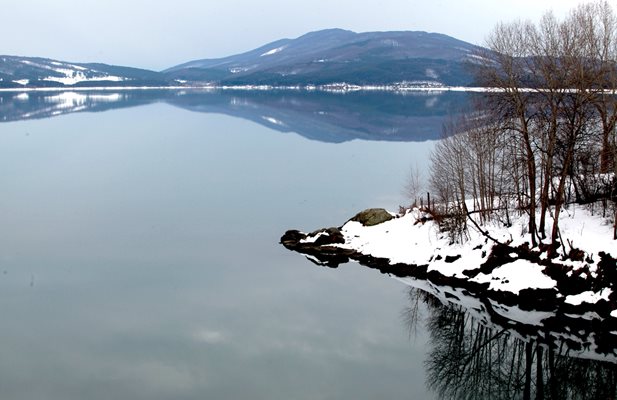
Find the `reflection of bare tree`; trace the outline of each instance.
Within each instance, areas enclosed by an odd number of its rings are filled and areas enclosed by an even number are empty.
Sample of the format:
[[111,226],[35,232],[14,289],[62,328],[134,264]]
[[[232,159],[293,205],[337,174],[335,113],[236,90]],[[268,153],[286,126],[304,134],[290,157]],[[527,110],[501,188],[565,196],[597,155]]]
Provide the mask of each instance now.
[[[461,306],[444,305],[428,294],[412,289],[409,294],[412,304],[421,298],[429,312],[426,318],[427,327],[430,334],[430,350],[426,361],[427,385],[442,398],[467,399],[615,399],[617,383],[617,366],[611,363],[567,357],[554,344],[537,338],[548,337],[547,332],[539,332],[536,338],[524,338],[507,327],[501,328],[482,324]],[[409,323],[418,323],[419,319],[407,318]]]

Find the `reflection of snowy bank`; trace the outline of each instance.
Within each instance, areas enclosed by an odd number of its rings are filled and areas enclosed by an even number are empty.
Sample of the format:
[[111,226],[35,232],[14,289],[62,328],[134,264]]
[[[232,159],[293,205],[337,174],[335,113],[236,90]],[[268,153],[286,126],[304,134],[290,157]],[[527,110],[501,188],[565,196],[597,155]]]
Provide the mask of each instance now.
[[[24,104],[9,109],[13,114],[10,120],[19,119],[41,118],[94,109],[100,105],[109,105],[123,101],[128,96],[124,93],[103,92],[99,93],[90,93],[72,91],[56,93],[52,92],[41,95],[30,95],[27,93],[20,93],[13,98]],[[4,120],[9,119],[5,116]]]
[[430,389],[438,393],[440,398],[491,399],[615,399],[617,370],[613,345],[615,333],[604,332],[592,322],[581,319],[560,318],[558,313],[525,311],[515,306],[504,306],[490,300],[475,298],[463,289],[434,285],[424,280],[400,278],[412,287],[409,293],[409,304],[403,314],[411,333],[420,322],[429,331],[430,339],[425,362],[427,383]]
[[[545,326],[566,323],[559,340],[579,344],[573,348],[583,350],[582,356],[593,358],[597,348],[606,345],[595,345],[595,341],[614,342],[617,338],[612,332],[617,332],[617,297],[615,285],[617,281],[617,243],[612,238],[612,226],[599,216],[591,214],[584,206],[572,206],[560,218],[562,240],[584,251],[572,260],[568,254],[549,259],[546,252],[529,248],[524,232],[528,221],[524,215],[507,227],[494,224],[482,227],[486,232],[469,227],[469,239],[462,244],[452,243],[450,237],[441,231],[437,222],[427,213],[416,209],[400,214],[387,213],[383,210],[372,210],[371,222],[360,214],[340,227],[317,231],[307,235],[297,231],[288,231],[281,240],[286,247],[311,256],[313,262],[323,265],[336,266],[351,259],[401,278],[406,282],[435,294],[444,301],[459,301],[475,309],[523,326]],[[593,337],[581,325],[590,324],[590,320],[606,334],[600,338],[598,333]],[[601,351],[602,356],[617,362],[617,354],[612,347],[609,352]],[[495,241],[487,239],[486,233]]]
[[410,277],[396,279],[412,287],[434,296],[443,306],[454,306],[473,317],[476,322],[497,332],[504,330],[517,339],[527,342],[536,342],[557,353],[565,356],[617,363],[617,330],[603,330],[609,323],[603,323],[603,319],[595,312],[575,313],[563,313],[557,309],[550,311],[525,310],[516,305],[505,305],[490,299],[473,296],[466,289],[434,284],[429,281]]

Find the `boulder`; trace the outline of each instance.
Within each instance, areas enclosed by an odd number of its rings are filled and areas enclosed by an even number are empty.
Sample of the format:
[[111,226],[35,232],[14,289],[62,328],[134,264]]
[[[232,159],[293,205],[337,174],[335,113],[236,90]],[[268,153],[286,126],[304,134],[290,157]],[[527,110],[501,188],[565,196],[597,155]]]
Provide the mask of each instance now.
[[357,215],[350,219],[350,221],[355,221],[360,223],[364,226],[372,226],[377,225],[390,220],[394,218],[389,212],[382,208],[372,208],[363,211],[357,214]]

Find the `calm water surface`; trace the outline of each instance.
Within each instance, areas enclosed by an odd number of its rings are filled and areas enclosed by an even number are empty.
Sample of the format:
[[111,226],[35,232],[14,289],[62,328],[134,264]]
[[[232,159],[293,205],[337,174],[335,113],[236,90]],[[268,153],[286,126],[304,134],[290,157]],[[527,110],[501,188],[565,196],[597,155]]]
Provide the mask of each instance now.
[[0,397],[4,399],[317,399],[434,398],[426,389],[424,365],[428,335],[422,328],[410,336],[404,313],[410,302],[406,285],[353,263],[335,271],[318,267],[277,244],[282,233],[291,227],[309,230],[342,223],[361,209],[375,207],[394,209],[407,201],[401,192],[410,166],[425,167],[433,141],[373,141],[353,140],[336,144],[322,142],[228,115],[194,112],[157,102],[144,106],[97,113],[78,113],[46,119],[0,123],[0,312],[5,322],[0,332]]

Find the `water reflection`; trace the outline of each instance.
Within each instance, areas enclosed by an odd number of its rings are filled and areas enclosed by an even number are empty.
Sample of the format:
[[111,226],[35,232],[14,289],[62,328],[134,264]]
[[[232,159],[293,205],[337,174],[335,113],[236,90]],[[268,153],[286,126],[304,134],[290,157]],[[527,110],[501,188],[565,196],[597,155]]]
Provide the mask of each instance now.
[[400,294],[401,284],[361,269],[335,274],[305,266],[305,261],[276,244],[281,231],[292,225],[321,225],[372,205],[387,207],[399,204],[399,191],[411,160],[423,160],[431,147],[431,142],[371,142],[359,140],[331,146],[227,116],[191,112],[161,103],[114,112],[78,113],[64,117],[0,124],[0,225],[0,313],[6,322],[0,332],[0,399],[54,399],[352,399],[405,398],[411,391],[424,400],[423,338],[411,346],[400,327],[399,312],[405,300]]
[[249,120],[280,132],[295,132],[309,139],[323,142],[338,143],[356,139],[388,141],[420,141],[438,139],[441,134],[443,121],[467,107],[471,94],[451,92],[412,92],[404,95],[384,92],[355,92],[340,94],[322,92],[290,91],[227,91],[215,92],[201,91],[136,90],[116,92],[103,91],[93,92],[0,92],[0,121],[4,122],[52,117],[71,113],[88,111],[95,112],[161,102],[196,112],[222,114]]
[[[576,346],[570,347],[575,341],[557,340],[557,334],[543,326],[539,326],[534,330],[515,322],[497,322],[485,310],[466,307],[456,301],[452,302],[437,297],[423,290],[412,288],[409,293],[410,306],[406,312],[408,325],[412,330],[420,322],[425,323],[430,336],[429,349],[425,364],[427,372],[427,386],[442,398],[485,399],[614,399],[617,392],[617,365],[613,354],[599,353],[597,347],[589,346],[583,351]],[[423,303],[428,311],[425,321],[418,317],[418,303]],[[589,335],[601,335],[602,330],[595,326],[595,332]],[[589,328],[594,330],[594,323],[588,321]]]

